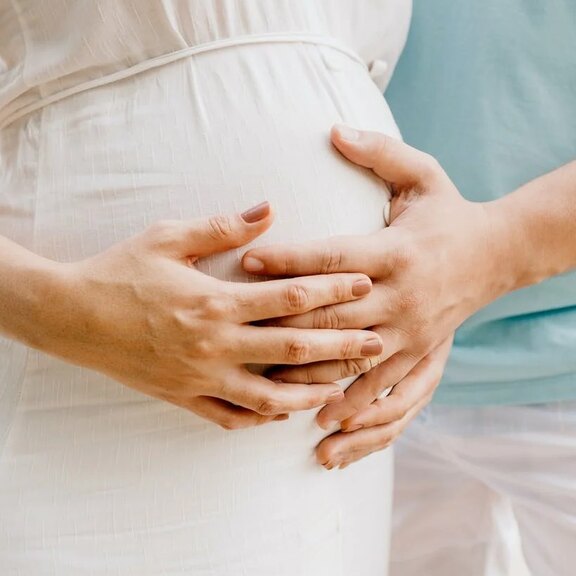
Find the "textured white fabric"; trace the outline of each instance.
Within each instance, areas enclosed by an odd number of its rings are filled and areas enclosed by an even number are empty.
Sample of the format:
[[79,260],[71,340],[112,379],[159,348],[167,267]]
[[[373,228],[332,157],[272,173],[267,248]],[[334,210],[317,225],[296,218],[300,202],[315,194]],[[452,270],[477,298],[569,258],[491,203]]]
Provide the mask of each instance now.
[[[327,132],[335,121],[398,134],[390,112],[368,71],[375,68],[382,86],[384,68],[391,73],[407,32],[410,4],[404,0],[274,0],[169,1],[153,0],[14,0],[0,3],[0,219],[0,233],[49,258],[71,262],[96,253],[161,218],[187,218],[240,210],[269,198],[278,214],[274,228],[257,243],[311,239],[336,234],[366,233],[381,228],[388,195],[381,181],[342,159],[330,146]],[[383,452],[344,472],[328,473],[314,463],[313,448],[322,436],[310,413],[295,415],[288,422],[232,433],[167,404],[150,399],[99,375],[0,338],[0,572],[2,576],[167,575],[222,576],[381,576],[386,573],[391,456]],[[237,263],[241,250],[200,262],[201,269],[222,279],[247,280]],[[388,67],[370,65],[376,59],[387,61]]]
[[396,469],[394,503],[391,576],[509,576],[512,560],[519,535],[527,565],[534,576],[573,576],[576,557],[576,402],[543,405],[484,407],[452,407],[432,405],[413,423],[396,445]]

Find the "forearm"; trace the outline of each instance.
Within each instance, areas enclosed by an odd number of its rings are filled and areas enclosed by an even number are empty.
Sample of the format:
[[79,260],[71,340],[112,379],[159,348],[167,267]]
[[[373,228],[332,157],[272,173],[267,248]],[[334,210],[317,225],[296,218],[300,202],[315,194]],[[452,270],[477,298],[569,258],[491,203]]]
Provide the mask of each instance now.
[[43,311],[50,306],[53,282],[54,263],[31,252],[0,235],[0,332],[10,337],[35,346],[40,326],[39,321],[44,315]]
[[520,288],[535,284],[548,278],[576,268],[576,160],[528,183],[509,195],[490,203],[487,208],[495,220],[502,246],[503,264],[514,276],[514,288]]

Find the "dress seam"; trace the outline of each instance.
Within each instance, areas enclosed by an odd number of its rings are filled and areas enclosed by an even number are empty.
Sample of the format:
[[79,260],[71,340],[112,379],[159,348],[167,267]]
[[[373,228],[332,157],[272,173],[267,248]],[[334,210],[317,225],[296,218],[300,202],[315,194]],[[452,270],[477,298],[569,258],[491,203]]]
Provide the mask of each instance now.
[[366,64],[356,52],[341,41],[328,35],[320,35],[293,32],[295,33],[275,33],[247,35],[204,43],[182,49],[145,60],[127,68],[84,82],[42,98],[8,114],[3,118],[0,110],[0,129],[4,128],[18,119],[26,115],[59,101],[82,92],[119,81],[164,65],[172,63],[185,58],[219,50],[246,45],[298,43],[320,45],[332,48],[341,52],[368,69]]

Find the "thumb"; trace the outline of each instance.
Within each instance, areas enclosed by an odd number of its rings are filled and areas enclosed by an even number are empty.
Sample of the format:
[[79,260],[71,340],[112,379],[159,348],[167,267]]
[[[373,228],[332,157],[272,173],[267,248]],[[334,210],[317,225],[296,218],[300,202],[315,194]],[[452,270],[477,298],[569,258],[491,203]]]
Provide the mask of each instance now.
[[201,257],[205,257],[218,252],[222,252],[242,246],[250,242],[263,233],[270,227],[273,221],[273,214],[269,202],[263,202],[240,214],[230,215],[217,215],[189,222],[181,221],[168,221],[161,223],[153,229],[152,242],[155,247],[161,246],[176,257],[188,257],[193,261]]
[[262,202],[240,214],[230,215],[217,215],[198,221],[190,231],[189,240],[189,247],[192,251],[191,255],[198,257],[204,257],[214,253],[230,250],[247,244],[265,232],[271,225],[273,221],[273,214],[269,202]]
[[344,125],[337,125],[332,128],[331,136],[333,144],[347,159],[361,166],[369,168],[386,181],[394,185],[401,187],[430,183],[430,179],[434,179],[445,173],[433,157],[410,146],[399,140],[383,134],[375,132],[357,130]]

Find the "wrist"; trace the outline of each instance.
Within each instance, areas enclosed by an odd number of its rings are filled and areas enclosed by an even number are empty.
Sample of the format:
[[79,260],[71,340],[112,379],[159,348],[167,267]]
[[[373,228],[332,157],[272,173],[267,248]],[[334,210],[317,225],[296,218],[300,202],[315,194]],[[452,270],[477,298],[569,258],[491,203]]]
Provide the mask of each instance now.
[[481,236],[477,241],[478,252],[477,257],[477,263],[483,262],[484,266],[480,266],[482,293],[480,307],[487,305],[493,301],[521,287],[524,281],[524,263],[518,248],[522,246],[520,234],[513,228],[509,224],[506,208],[501,205],[499,200],[475,204],[483,215],[484,225],[481,229]]
[[59,291],[59,286],[61,282],[59,271],[60,265],[56,262],[38,256],[18,246],[18,251],[12,251],[8,257],[4,258],[0,267],[3,280],[0,284],[0,316],[1,320],[0,329],[10,337],[22,342],[31,347],[43,349],[45,341],[45,337],[50,319],[50,311]]
[[513,194],[493,201],[485,203],[484,206],[489,218],[493,237],[491,247],[496,260],[496,266],[495,273],[502,276],[506,285],[503,294],[538,283],[548,276],[546,272],[539,270],[536,251],[531,246],[530,222],[528,217],[514,201]]

